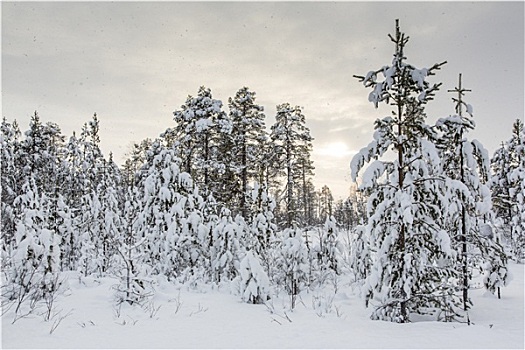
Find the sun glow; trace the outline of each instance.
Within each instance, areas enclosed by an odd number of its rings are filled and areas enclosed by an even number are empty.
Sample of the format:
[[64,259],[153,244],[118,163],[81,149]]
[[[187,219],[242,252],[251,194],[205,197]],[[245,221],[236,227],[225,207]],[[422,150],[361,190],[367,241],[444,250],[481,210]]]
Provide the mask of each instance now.
[[338,141],[337,142],[333,142],[320,146],[317,152],[315,152],[322,156],[328,157],[341,158],[346,158],[356,153],[349,149],[347,145],[344,142]]

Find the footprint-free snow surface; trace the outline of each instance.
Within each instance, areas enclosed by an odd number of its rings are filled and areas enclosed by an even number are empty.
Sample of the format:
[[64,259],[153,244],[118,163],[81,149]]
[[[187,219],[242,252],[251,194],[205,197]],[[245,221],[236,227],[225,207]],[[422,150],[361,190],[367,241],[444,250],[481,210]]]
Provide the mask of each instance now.
[[475,284],[471,294],[474,305],[469,314],[471,325],[455,322],[420,321],[405,324],[369,320],[370,310],[365,309],[363,302],[351,286],[341,281],[335,294],[332,286],[316,291],[302,292],[294,310],[290,310],[290,302],[284,293],[274,297],[265,305],[252,305],[243,303],[227,284],[212,288],[208,285],[176,285],[163,280],[158,283],[155,296],[141,306],[122,304],[119,308],[113,299],[116,280],[109,278],[85,278],[80,281],[74,273],[67,275],[69,288],[56,300],[52,319],[46,322],[41,314],[45,309],[40,309],[12,323],[15,316],[13,310],[6,311],[2,317],[2,348],[252,348],[498,348],[524,348],[524,265],[509,262],[513,279],[508,287],[503,288],[500,300]]

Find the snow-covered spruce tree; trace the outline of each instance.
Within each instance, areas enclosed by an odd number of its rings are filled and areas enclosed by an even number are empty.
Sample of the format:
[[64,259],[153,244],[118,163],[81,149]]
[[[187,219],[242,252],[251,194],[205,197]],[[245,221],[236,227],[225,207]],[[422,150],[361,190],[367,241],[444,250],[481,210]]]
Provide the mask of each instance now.
[[81,275],[85,277],[95,273],[99,276],[101,276],[103,263],[102,258],[99,253],[99,235],[101,227],[98,222],[95,222],[95,218],[99,217],[101,205],[96,192],[93,190],[82,196],[82,201],[80,214],[81,226],[78,235],[79,240],[78,244],[79,248],[78,255],[79,258],[77,268]]
[[[115,239],[122,227],[121,218],[120,177],[120,171],[113,161],[111,153],[109,161],[105,160],[96,143],[86,142],[84,146],[88,157],[84,158],[83,167],[88,170],[87,176],[83,178],[87,188],[81,198],[80,215],[81,223],[77,230],[81,233],[79,242],[75,242],[76,238],[70,235],[71,243],[70,252],[76,255],[74,250],[78,249],[80,253],[79,259],[80,263],[79,268],[84,276],[95,273],[99,276],[106,275],[111,267],[115,256],[114,245]],[[98,120],[96,125],[98,130]]]
[[107,267],[104,255],[104,248],[105,243],[102,234],[104,226],[104,214],[102,210],[102,193],[97,190],[103,174],[104,164],[104,158],[100,148],[99,125],[98,117],[95,113],[92,120],[84,124],[79,141],[82,156],[81,167],[81,172],[84,174],[82,178],[84,180],[80,202],[80,208],[81,226],[79,230],[80,244],[79,264],[78,268],[82,275],[86,276],[95,273],[99,276],[104,275]]
[[79,238],[77,235],[79,224],[79,218],[77,213],[69,206],[66,198],[60,193],[57,200],[57,215],[59,223],[57,226],[57,232],[61,238],[60,248],[61,252],[60,259],[62,271],[73,271],[77,269],[77,264],[79,248],[78,246],[79,242]]
[[210,233],[204,224],[200,206],[203,201],[189,174],[181,171],[181,160],[177,157],[175,149],[163,147],[159,141],[155,141],[148,152],[147,161],[143,168],[144,172],[143,183],[139,183],[142,199],[141,210],[138,226],[140,236],[145,238],[145,248],[148,254],[147,262],[152,268],[152,273],[164,275],[169,279],[177,278],[186,269],[193,269],[204,263],[200,261],[209,255],[203,249]]
[[24,181],[29,177],[34,175],[34,180],[38,188],[42,193],[50,196],[55,194],[57,185],[61,183],[61,179],[59,174],[62,169],[58,166],[60,161],[59,156],[63,147],[64,138],[61,134],[60,128],[57,124],[49,122],[45,124],[41,122],[39,115],[36,111],[32,116],[29,124],[29,128],[24,134],[25,138],[21,141],[21,151],[25,154],[23,163],[18,175]]
[[[482,224],[480,227],[480,232],[484,239],[482,243],[486,243],[480,249],[485,255],[484,264],[480,270],[484,271],[484,276],[483,281],[485,288],[493,294],[497,295],[499,300],[501,297],[501,288],[509,284],[512,279],[512,276],[508,269],[508,256],[502,244],[502,235],[497,231],[492,228],[496,225],[488,224]],[[492,211],[489,215],[491,218],[490,222],[494,222],[494,214]]]
[[[142,173],[140,170],[146,160],[146,153],[151,146],[153,141],[147,138],[138,143],[133,143],[130,149],[126,155],[127,158],[124,163],[121,170],[123,182],[129,186],[136,185],[140,181]],[[166,133],[160,136],[166,137]],[[170,147],[171,143],[166,142]]]
[[223,281],[231,281],[236,277],[239,266],[239,259],[241,247],[240,242],[244,233],[247,229],[245,222],[241,217],[232,218],[230,209],[224,208],[220,212],[219,220],[212,229],[213,242],[211,248],[212,280],[217,284]]
[[362,290],[368,276],[370,275],[372,262],[371,249],[372,242],[368,236],[367,226],[363,225],[358,225],[352,232],[350,243],[350,255],[349,257],[350,267],[354,275],[354,281],[359,287],[362,294],[361,296],[365,299],[366,306],[368,307],[368,303],[372,295],[372,291],[368,289]]
[[[442,171],[439,156],[433,143],[435,136],[430,126],[425,123],[424,105],[430,100],[441,84],[429,84],[425,79],[436,72],[445,62],[434,65],[430,68],[418,69],[406,62],[404,50],[409,38],[400,31],[397,19],[395,36],[388,35],[395,46],[393,64],[371,72],[364,76],[356,76],[365,86],[373,88],[368,100],[377,107],[381,101],[396,107],[392,115],[376,121],[374,140],[353,158],[351,164],[351,174],[354,182],[365,163],[371,162],[362,177],[361,189],[369,191],[366,230],[364,238],[369,238],[372,262],[371,270],[366,280],[364,293],[375,308],[371,318],[405,323],[410,321],[410,313],[424,313],[430,307],[449,313],[456,302],[453,287],[449,280],[456,275],[454,266],[446,261],[454,259],[454,253],[450,246],[450,239],[443,222],[446,217],[449,198],[443,193],[447,183],[441,175]],[[378,160],[390,150],[394,152],[394,160]],[[379,73],[385,78],[378,81]]]
[[503,232],[503,236],[508,243],[511,256],[515,258],[512,232],[513,232],[511,224],[512,220],[512,209],[511,194],[512,188],[509,182],[509,174],[513,172],[509,167],[511,163],[510,160],[510,155],[507,149],[507,145],[502,142],[501,146],[496,150],[491,160],[491,172],[490,185],[492,197],[493,211],[496,217],[498,229]]
[[276,122],[271,128],[271,132],[270,136],[275,145],[276,159],[275,157],[276,166],[281,169],[279,175],[285,177],[285,182],[284,199],[286,204],[285,211],[285,220],[284,227],[290,228],[297,222],[301,208],[299,206],[299,196],[304,193],[304,188],[300,184],[306,185],[306,181],[313,173],[313,166],[309,156],[312,149],[312,138],[308,127],[306,126],[305,117],[299,106],[292,107],[288,102],[277,106]]
[[21,133],[16,122],[8,123],[5,117],[4,117],[0,126],[0,182],[1,199],[0,208],[0,231],[2,255],[2,261],[4,261],[5,255],[12,247],[16,229],[16,222],[13,204],[16,197],[20,194],[21,180],[18,174],[20,159],[24,155],[21,151],[20,139]]
[[20,166],[17,176],[22,183],[28,181],[31,177],[36,185],[39,193],[47,199],[47,228],[58,235],[59,227],[63,224],[62,219],[58,214],[58,203],[63,184],[66,178],[68,170],[64,162],[65,158],[64,137],[61,133],[60,127],[55,123],[50,122],[42,123],[36,111],[30,121],[29,128],[24,134],[25,138],[21,141],[20,146],[21,157],[17,162]]
[[328,216],[322,229],[320,232],[319,241],[318,258],[321,271],[329,271],[337,275],[341,273],[341,266],[342,264],[340,260],[341,252],[341,245],[338,239],[338,233],[337,222],[333,216]]
[[278,234],[277,238],[276,253],[276,262],[275,275],[273,279],[276,283],[286,291],[290,297],[291,303],[291,309],[295,308],[297,296],[305,287],[308,281],[308,251],[300,228],[295,227],[293,228],[288,228]]
[[115,263],[116,254],[115,250],[116,238],[123,229],[121,206],[120,205],[123,200],[120,196],[121,195],[120,188],[121,182],[120,175],[120,171],[113,160],[112,153],[110,153],[109,161],[103,159],[100,180],[97,186],[97,192],[99,193],[101,206],[100,212],[102,224],[100,235],[101,242],[99,255],[103,258],[102,271],[105,273],[113,267]]
[[511,253],[516,261],[521,261],[525,250],[525,236],[522,205],[518,204],[522,201],[523,192],[521,191],[524,181],[523,168],[525,168],[525,133],[522,121],[517,119],[513,125],[512,137],[499,148],[495,153],[491,161],[492,172],[491,185],[495,214],[502,220],[506,238],[510,245]]
[[274,221],[274,216],[273,212],[275,205],[273,198],[268,195],[265,186],[261,185],[257,182],[254,182],[251,192],[247,198],[247,202],[249,206],[247,211],[250,216],[244,220],[239,217],[237,220],[245,225],[245,235],[240,242],[241,246],[240,257],[246,251],[251,251],[257,261],[261,264],[263,269],[268,277],[274,275],[275,266],[274,261],[274,255],[275,251],[274,246],[276,243],[275,238],[277,227]]
[[255,182],[251,191],[249,212],[251,216],[247,221],[250,231],[250,237],[247,243],[247,248],[255,251],[255,252],[261,259],[267,271],[269,267],[269,258],[268,253],[270,246],[270,244],[275,236],[275,232],[277,231],[277,227],[274,222],[274,216],[273,211],[275,207],[275,203],[272,197],[269,196],[265,187],[256,182]]
[[240,262],[239,275],[236,280],[239,285],[239,292],[243,301],[254,304],[260,304],[265,302],[269,298],[270,288],[270,284],[269,279],[261,264],[259,257],[251,251],[248,251]]
[[150,275],[151,270],[149,270],[146,261],[148,255],[145,248],[146,237],[141,236],[139,216],[141,209],[141,202],[137,188],[132,185],[127,188],[123,212],[121,219],[122,226],[118,234],[114,239],[113,247],[118,259],[116,264],[115,273],[119,280],[119,284],[115,287],[117,303],[126,302],[130,304],[140,303],[147,298],[153,295],[154,291]]
[[332,216],[326,218],[325,224],[310,231],[306,229],[304,234],[305,242],[309,255],[309,278],[308,287],[311,288],[317,286],[322,287],[329,281],[337,288],[338,279],[343,265],[341,260],[342,246],[338,239],[339,231],[335,218]]
[[[520,167],[514,170],[511,175],[511,181],[516,184],[513,193],[516,200],[516,209],[515,214],[512,219],[513,235],[513,243],[516,260],[522,262],[525,257],[525,154],[522,153]],[[525,150],[525,143],[521,145]],[[525,138],[524,134],[522,138]]]
[[233,167],[236,177],[234,181],[237,185],[231,196],[238,198],[239,211],[244,218],[248,218],[248,208],[247,197],[250,193],[249,185],[251,181],[257,180],[263,155],[264,148],[262,146],[266,141],[268,137],[265,127],[263,107],[255,103],[255,92],[249,90],[247,86],[239,89],[233,98],[230,97],[228,103],[232,125],[231,135],[232,143],[232,147],[229,151],[231,158],[231,166]]
[[66,173],[61,191],[63,198],[63,202],[59,206],[63,222],[66,223],[68,228],[61,232],[62,238],[61,251],[62,249],[62,257],[61,261],[63,270],[77,270],[80,257],[80,236],[83,229],[82,218],[82,205],[84,198],[86,175],[82,169],[83,161],[83,152],[80,145],[80,141],[74,132],[66,144],[64,159],[66,169]]
[[[39,300],[54,300],[54,296],[60,286],[59,274],[60,270],[60,238],[57,233],[49,229],[50,202],[46,195],[40,193],[33,178],[29,177],[22,187],[22,192],[14,201],[16,216],[15,244],[10,252],[7,268],[7,281],[2,287],[2,297],[15,302],[15,315],[30,313]],[[46,318],[49,319],[49,312]]]
[[[491,203],[490,192],[487,184],[490,173],[490,167],[488,153],[478,140],[467,140],[467,133],[475,128],[472,111],[472,106],[463,101],[464,92],[471,91],[463,88],[460,73],[458,87],[450,91],[459,94],[453,100],[457,114],[437,120],[436,127],[441,133],[438,144],[443,166],[444,175],[456,181],[450,183],[461,186],[455,191],[460,195],[454,197],[454,205],[450,207],[447,224],[453,247],[457,251],[458,261],[458,270],[461,281],[463,308],[466,312],[471,302],[468,297],[469,283],[474,269],[483,270],[484,262],[492,257],[499,256],[503,249],[498,243],[483,235],[480,231],[479,219],[484,217],[486,219],[491,209]],[[501,264],[505,259],[504,257],[498,260]],[[506,270],[505,265],[497,267]]]

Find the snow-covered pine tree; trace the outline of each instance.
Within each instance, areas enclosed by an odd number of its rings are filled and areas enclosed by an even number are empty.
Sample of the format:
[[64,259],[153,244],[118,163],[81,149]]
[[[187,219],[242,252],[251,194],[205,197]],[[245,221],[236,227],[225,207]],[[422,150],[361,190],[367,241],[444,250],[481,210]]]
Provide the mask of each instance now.
[[246,220],[248,217],[248,207],[247,198],[251,192],[249,186],[250,182],[256,180],[259,172],[264,150],[262,146],[266,142],[268,137],[265,127],[263,107],[255,103],[255,92],[250,91],[248,87],[244,87],[239,90],[233,98],[230,97],[228,102],[230,113],[230,117],[232,124],[231,137],[233,146],[229,151],[231,158],[231,165],[237,174],[235,179],[236,187],[230,195],[238,199],[239,212]]
[[[371,270],[366,280],[364,293],[375,307],[372,318],[404,323],[410,321],[410,314],[425,312],[429,307],[448,311],[455,303],[453,287],[447,280],[456,273],[454,267],[444,262],[455,257],[450,245],[450,238],[444,227],[443,217],[447,216],[448,198],[443,192],[447,182],[442,178],[440,159],[433,143],[435,136],[432,128],[425,123],[424,105],[430,100],[441,84],[429,84],[426,79],[440,69],[445,62],[436,64],[429,68],[418,69],[406,61],[404,49],[409,39],[399,28],[400,21],[396,20],[396,33],[389,36],[395,47],[392,65],[370,72],[365,76],[354,76],[366,86],[372,88],[369,99],[377,108],[380,102],[390,103],[396,108],[392,115],[376,121],[374,140],[353,158],[351,164],[351,175],[354,181],[365,164],[371,162],[362,177],[361,189],[366,189],[370,194],[367,211],[366,235],[362,238],[369,238],[372,262]],[[393,150],[394,160],[380,160],[389,150]],[[382,81],[377,78],[381,74],[385,77]]]
[[[342,247],[338,237],[339,231],[334,216],[326,217],[325,225],[316,228],[310,235],[306,230],[306,237],[307,246],[309,253],[309,288],[313,285],[322,286],[329,282],[333,283],[336,289],[343,263],[341,259]],[[313,238],[311,243],[307,241],[311,236]]]
[[310,159],[310,155],[312,148],[312,139],[309,128],[306,125],[305,117],[299,106],[292,107],[288,102],[277,106],[276,122],[271,128],[271,132],[270,136],[275,145],[276,159],[275,158],[276,165],[280,170],[280,175],[285,177],[285,182],[284,199],[286,204],[285,211],[285,218],[284,227],[290,228],[297,222],[301,208],[299,206],[299,197],[304,191],[304,186],[306,186],[306,179],[313,174],[313,166]]
[[[267,193],[276,199],[280,196],[276,195],[280,192],[280,186],[279,175],[282,171],[279,166],[280,166],[277,160],[279,158],[276,150],[278,146],[276,144],[269,136],[260,146],[261,154],[262,157],[259,163],[259,167],[257,179],[257,182],[265,185],[267,189]],[[276,204],[277,208],[279,205],[277,202]]]
[[213,99],[211,89],[201,86],[196,97],[188,96],[185,103],[181,107],[181,109],[174,112],[174,120],[177,124],[172,131],[175,149],[178,151],[177,156],[183,160],[182,170],[191,175],[195,182],[195,185],[199,187],[203,193],[208,190],[211,183],[210,175],[216,166],[215,161],[212,157],[212,153],[214,145],[214,133],[219,129],[224,129],[223,121],[227,119],[222,109],[222,101]]
[[301,146],[302,153],[301,157],[297,160],[298,166],[298,171],[296,175],[298,184],[297,189],[297,208],[300,208],[298,218],[303,227],[314,222],[313,214],[314,210],[313,211],[314,202],[312,199],[312,186],[313,188],[312,178],[314,175],[314,169],[313,162],[310,157],[310,153],[312,152],[312,143],[303,143]]
[[236,189],[239,187],[238,181],[237,170],[234,164],[234,159],[231,150],[234,148],[235,142],[232,136],[232,123],[229,117],[226,113],[218,113],[215,123],[210,131],[210,149],[209,172],[209,184],[207,191],[211,193],[216,201],[219,205],[231,208],[238,208],[237,198],[234,194]]
[[513,202],[515,203],[515,209],[512,221],[512,226],[514,230],[513,234],[514,248],[516,259],[521,262],[525,257],[525,193],[524,189],[525,185],[525,128],[522,121],[521,123],[518,119],[513,126],[513,137],[510,143],[513,144],[513,159],[515,167],[510,176],[510,182],[513,189],[510,194]]
[[261,264],[267,276],[271,276],[274,268],[273,244],[275,244],[275,234],[277,227],[274,222],[273,210],[275,207],[275,202],[268,194],[265,187],[254,181],[252,190],[247,197],[247,212],[250,216],[245,219],[238,215],[235,221],[239,225],[242,232],[239,242],[240,248],[238,251],[238,259],[241,260],[246,251],[251,251],[257,261]]
[[64,137],[61,133],[60,127],[55,123],[50,122],[42,123],[37,112],[32,115],[29,125],[29,129],[24,133],[25,138],[20,143],[21,158],[17,161],[20,166],[17,176],[22,182],[27,182],[31,177],[36,185],[40,194],[46,198],[47,212],[46,227],[55,234],[59,234],[59,228],[62,224],[62,220],[58,213],[58,204],[60,193],[67,174],[67,168],[64,163],[65,158]]

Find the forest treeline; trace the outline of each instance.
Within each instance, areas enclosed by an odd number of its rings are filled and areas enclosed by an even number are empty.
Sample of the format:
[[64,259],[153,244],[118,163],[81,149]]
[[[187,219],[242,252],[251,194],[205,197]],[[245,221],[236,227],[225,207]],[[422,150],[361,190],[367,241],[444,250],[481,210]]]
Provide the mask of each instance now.
[[375,318],[408,323],[412,314],[433,314],[446,321],[468,318],[470,280],[478,273],[484,274],[484,286],[496,295],[510,280],[507,267],[509,258],[522,261],[525,244],[525,138],[523,124],[519,119],[514,123],[510,138],[490,157],[480,142],[467,137],[475,127],[472,106],[465,102],[461,79],[451,106],[452,116],[438,120],[434,126],[426,123],[425,107],[442,84],[431,84],[426,80],[440,70],[445,62],[421,70],[408,63],[403,50],[409,40],[396,23],[396,33],[389,36],[395,47],[392,63],[357,78],[370,92],[369,99],[376,107],[383,102],[393,106],[393,114],[375,122],[375,138],[354,157],[350,165],[353,180],[359,182],[344,200],[335,201],[327,185],[318,191],[313,184],[312,139],[302,108],[285,103],[277,106],[274,124],[268,130],[263,107],[256,103],[255,93],[244,87],[228,100],[228,110],[203,86],[174,112],[174,124],[158,137],[134,144],[123,165],[117,166],[111,154],[104,156],[100,148],[99,120],[96,114],[79,132],[66,139],[56,122],[42,122],[35,111],[25,132],[4,117],[1,126],[1,181],[2,307],[15,309],[20,318],[32,312],[39,303],[47,306],[48,318],[63,281],[61,271],[77,271],[80,279],[89,276],[113,276],[120,281],[115,289],[116,303],[141,304],[155,292],[155,278],[194,284],[202,283],[231,284],[245,302],[264,303],[276,292],[287,292],[293,308],[301,291],[330,284],[336,288],[342,276],[350,276]]

